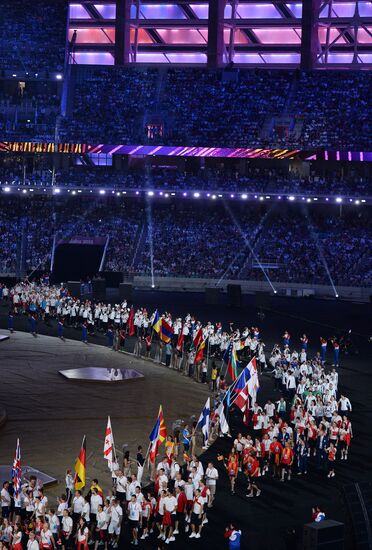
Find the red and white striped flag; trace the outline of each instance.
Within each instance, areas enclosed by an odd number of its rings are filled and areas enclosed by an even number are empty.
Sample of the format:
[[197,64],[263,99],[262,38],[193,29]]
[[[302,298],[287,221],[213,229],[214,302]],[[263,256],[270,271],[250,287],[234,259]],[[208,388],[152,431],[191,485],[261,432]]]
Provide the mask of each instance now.
[[104,459],[108,461],[108,466],[111,470],[111,466],[113,462],[114,452],[113,454],[114,445],[113,434],[112,432],[110,416],[109,415],[108,419],[105,437],[103,455],[104,453]]

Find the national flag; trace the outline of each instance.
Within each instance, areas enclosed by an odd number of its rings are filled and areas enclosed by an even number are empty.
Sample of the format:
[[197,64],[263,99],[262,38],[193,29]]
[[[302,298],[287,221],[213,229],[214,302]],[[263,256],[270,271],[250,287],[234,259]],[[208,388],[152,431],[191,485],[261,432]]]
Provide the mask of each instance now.
[[87,459],[87,455],[86,438],[84,435],[80,451],[75,463],[75,476],[74,481],[75,491],[79,491],[85,487],[86,465]]
[[103,455],[104,453],[104,459],[108,461],[108,466],[111,470],[112,463],[114,462],[114,445],[113,432],[112,432],[110,416],[108,418],[105,436]]
[[171,340],[174,333],[172,326],[168,324],[164,319],[161,320],[160,331],[160,339],[165,343],[169,343]]
[[230,375],[231,378],[233,382],[236,380],[237,376],[237,366],[238,364],[236,352],[234,348],[234,344],[232,340],[226,351],[224,355],[223,359],[227,365],[227,371]]
[[14,499],[16,502],[20,498],[21,490],[22,469],[21,466],[21,455],[19,439],[17,439],[17,443],[16,450],[13,463],[12,474],[12,478],[14,494]]
[[226,417],[225,413],[224,404],[222,400],[216,411],[219,417],[219,421],[220,429],[223,434],[225,434],[229,432],[229,426]]
[[227,409],[229,409],[231,405],[231,392],[229,387],[226,394],[226,399]]
[[184,337],[183,330],[183,324],[180,330],[178,338],[176,347],[177,351],[181,353],[183,348]]
[[149,457],[151,462],[154,463],[156,457],[158,453],[158,449],[161,443],[165,440],[167,435],[165,423],[161,404],[160,406],[158,416],[156,422],[152,431],[149,437],[150,441],[150,450]]
[[203,340],[198,347],[195,357],[194,362],[194,364],[196,364],[202,361],[204,357],[204,353],[206,342],[207,341]]
[[239,393],[236,398],[234,402],[234,404],[244,412],[246,405],[247,402],[249,398],[248,395],[248,388],[247,383],[242,390]]
[[134,309],[133,305],[130,309],[130,312],[128,320],[128,332],[129,336],[133,336],[135,334],[134,315]]
[[237,379],[234,387],[233,390],[238,393],[243,389],[247,382],[250,376],[250,372],[247,365],[242,371]]
[[193,345],[196,350],[202,342],[203,340],[203,332],[202,328],[199,328],[199,329],[196,333],[193,339]]
[[210,413],[210,398],[208,398],[204,407],[200,415],[197,425],[198,426],[200,425],[203,436],[204,444],[204,448],[208,446],[209,433]]
[[158,309],[156,309],[156,311],[154,313],[152,325],[152,329],[156,332],[158,333],[160,332],[161,318],[159,314]]

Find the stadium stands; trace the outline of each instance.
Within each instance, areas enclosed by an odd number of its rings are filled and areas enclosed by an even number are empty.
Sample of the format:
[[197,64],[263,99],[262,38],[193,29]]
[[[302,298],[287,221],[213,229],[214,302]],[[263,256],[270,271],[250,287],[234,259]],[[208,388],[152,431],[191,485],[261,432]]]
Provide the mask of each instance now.
[[[105,269],[115,271],[129,271],[136,274],[149,274],[153,271],[156,276],[175,276],[261,280],[265,277],[256,260],[262,264],[273,281],[317,284],[330,283],[319,251],[320,246],[336,285],[368,286],[372,275],[369,255],[372,239],[372,235],[366,211],[351,208],[341,217],[335,216],[335,206],[319,207],[309,210],[291,205],[260,207],[235,204],[230,211],[213,203],[204,204],[187,201],[172,203],[153,203],[149,219],[141,200],[113,199],[86,200],[81,198],[57,199],[36,196],[27,198],[2,198],[0,264],[2,272],[16,272],[19,259],[19,246],[23,234],[27,236],[25,267],[29,271],[38,267],[49,268],[54,234],[59,239],[68,235],[110,237]],[[252,256],[250,245],[256,252]]]

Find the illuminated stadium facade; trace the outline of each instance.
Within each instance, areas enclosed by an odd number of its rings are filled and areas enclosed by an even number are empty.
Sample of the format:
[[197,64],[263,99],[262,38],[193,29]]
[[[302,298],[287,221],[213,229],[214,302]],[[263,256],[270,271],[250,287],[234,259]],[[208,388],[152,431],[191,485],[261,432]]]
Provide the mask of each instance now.
[[68,27],[69,51],[68,60],[74,64],[104,65],[143,64],[188,64],[192,65],[264,67],[341,68],[366,69],[372,66],[372,2],[364,0],[307,0],[237,1],[214,0],[210,1],[160,0],[152,1],[128,0],[104,1],[81,0],[80,2],[70,2]]

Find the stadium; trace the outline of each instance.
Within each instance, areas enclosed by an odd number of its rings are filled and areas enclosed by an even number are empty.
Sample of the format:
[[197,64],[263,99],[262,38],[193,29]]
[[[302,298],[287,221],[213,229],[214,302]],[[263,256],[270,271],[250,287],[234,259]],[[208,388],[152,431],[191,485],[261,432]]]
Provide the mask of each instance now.
[[0,51],[0,346],[2,397],[0,408],[1,548],[9,550],[109,550],[117,548],[239,550],[372,549],[371,279],[372,123],[372,1],[357,0],[1,0]]

